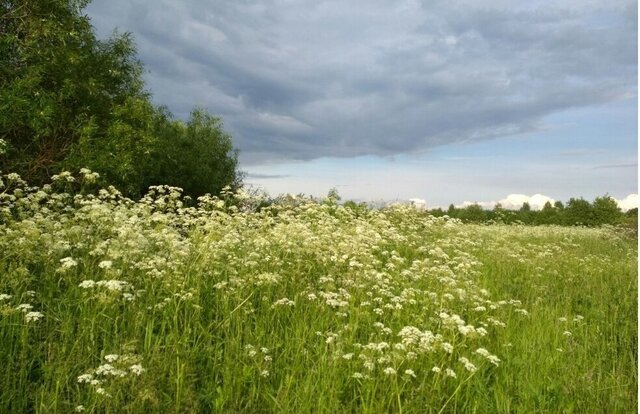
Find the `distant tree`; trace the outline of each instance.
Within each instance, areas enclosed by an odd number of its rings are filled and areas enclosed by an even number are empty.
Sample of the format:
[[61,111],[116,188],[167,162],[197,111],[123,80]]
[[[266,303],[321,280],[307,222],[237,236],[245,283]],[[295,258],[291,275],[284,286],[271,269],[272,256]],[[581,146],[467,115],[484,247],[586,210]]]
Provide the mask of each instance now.
[[593,212],[595,224],[617,224],[622,218],[622,213],[616,201],[608,195],[595,198],[593,205]]
[[572,197],[568,202],[564,210],[564,218],[565,224],[574,225],[580,224],[585,225],[592,225],[597,224],[595,219],[593,207],[588,201],[581,198],[577,199]]
[[559,218],[559,214],[558,209],[551,204],[548,200],[540,211],[537,216],[537,220],[536,224],[558,224]]
[[332,204],[336,204],[341,200],[341,196],[339,194],[338,190],[334,187],[329,190],[325,199],[328,203]]
[[486,220],[487,216],[485,212],[479,204],[475,203],[464,208],[460,209],[458,217],[464,221],[469,222],[481,222]]

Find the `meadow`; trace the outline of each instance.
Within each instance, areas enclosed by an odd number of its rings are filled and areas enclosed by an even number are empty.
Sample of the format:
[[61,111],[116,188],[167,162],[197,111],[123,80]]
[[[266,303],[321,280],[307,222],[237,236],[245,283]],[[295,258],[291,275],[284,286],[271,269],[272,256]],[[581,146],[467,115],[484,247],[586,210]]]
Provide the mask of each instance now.
[[378,210],[340,206],[334,199],[317,200],[290,196],[268,202],[259,196],[227,191],[216,197],[185,198],[177,188],[155,187],[139,202],[126,199],[114,188],[97,188],[96,174],[84,169],[80,174],[59,173],[50,185],[31,187],[15,174],[3,175],[0,185],[0,413],[190,413],[194,412],[301,413],[508,413],[513,412],[620,413],[637,412],[637,235],[621,228],[465,224],[447,217],[434,217],[401,205]]

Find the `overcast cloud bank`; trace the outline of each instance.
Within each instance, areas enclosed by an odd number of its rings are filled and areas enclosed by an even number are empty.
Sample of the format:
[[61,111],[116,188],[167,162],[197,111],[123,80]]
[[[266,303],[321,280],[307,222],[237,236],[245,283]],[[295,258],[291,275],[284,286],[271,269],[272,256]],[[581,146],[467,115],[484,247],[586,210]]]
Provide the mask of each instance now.
[[202,0],[179,2],[164,0],[116,0],[92,3],[88,10],[100,32],[107,35],[114,27],[134,32],[141,58],[149,70],[149,86],[157,101],[182,117],[196,104],[221,115],[232,133],[244,164],[332,157],[418,153],[443,144],[482,140],[546,129],[545,117],[568,109],[598,105],[637,94],[637,2],[624,0],[528,2],[496,1],[372,1],[363,4],[338,1],[313,1],[209,2]]

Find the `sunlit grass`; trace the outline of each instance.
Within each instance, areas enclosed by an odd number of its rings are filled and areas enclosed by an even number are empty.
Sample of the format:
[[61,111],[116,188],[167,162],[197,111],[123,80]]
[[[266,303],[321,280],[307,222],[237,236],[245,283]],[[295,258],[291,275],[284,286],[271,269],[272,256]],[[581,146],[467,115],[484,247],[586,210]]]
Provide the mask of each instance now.
[[201,199],[197,207],[185,207],[177,190],[161,187],[137,204],[121,197],[112,189],[73,197],[63,191],[72,181],[63,174],[49,188],[29,189],[16,177],[5,177],[0,200],[0,366],[0,412],[364,412],[436,413],[441,412],[633,412],[637,410],[637,240],[615,228],[589,228],[464,225],[454,220],[433,218],[402,207],[378,211],[347,209],[332,202],[287,198],[258,210],[263,201],[243,194]]

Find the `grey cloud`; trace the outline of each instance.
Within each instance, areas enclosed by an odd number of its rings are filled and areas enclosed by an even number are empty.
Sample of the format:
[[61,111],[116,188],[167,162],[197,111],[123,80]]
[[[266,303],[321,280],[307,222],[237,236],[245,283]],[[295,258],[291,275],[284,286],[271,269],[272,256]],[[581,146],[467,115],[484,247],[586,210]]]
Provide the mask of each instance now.
[[613,164],[604,165],[600,165],[592,168],[595,169],[601,169],[622,168],[635,168],[639,167],[637,162],[633,163]]
[[277,179],[286,178],[290,176],[291,175],[285,174],[268,174],[252,173],[248,173],[247,172],[246,177],[250,179]]
[[103,35],[115,27],[134,33],[142,61],[147,65],[149,85],[157,101],[183,117],[195,104],[221,115],[241,151],[243,163],[285,160],[303,160],[326,156],[391,155],[423,152],[433,147],[458,142],[484,140],[544,129],[546,116],[569,109],[601,104],[637,94],[637,22],[630,15],[637,16],[637,5],[634,1],[537,2],[485,1],[395,2],[371,1],[364,6],[337,1],[208,2],[195,0],[186,2],[114,0],[90,5],[88,12]]

